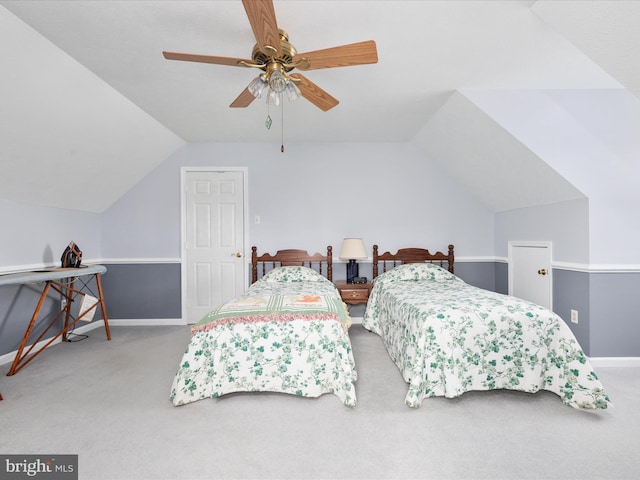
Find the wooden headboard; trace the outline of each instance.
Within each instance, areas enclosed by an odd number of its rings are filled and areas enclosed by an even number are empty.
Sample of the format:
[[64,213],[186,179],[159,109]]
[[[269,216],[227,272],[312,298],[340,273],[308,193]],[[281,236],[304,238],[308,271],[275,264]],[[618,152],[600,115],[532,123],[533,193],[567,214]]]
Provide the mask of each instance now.
[[[332,246],[327,246],[327,255],[322,255],[318,253],[311,255],[305,250],[292,249],[280,250],[274,255],[266,253],[262,255],[258,256],[257,251],[257,246],[252,246],[252,284],[257,281],[259,272],[261,277],[265,275],[271,269],[281,266],[305,266],[313,269],[325,276],[330,281],[332,281]],[[261,264],[261,268],[257,267]]]
[[450,244],[448,247],[448,255],[438,252],[431,254],[428,250],[420,248],[407,248],[399,249],[395,255],[388,252],[382,254],[378,254],[378,245],[373,245],[373,278],[377,278],[380,263],[382,263],[383,273],[389,268],[390,269],[398,265],[406,263],[435,263],[444,268],[446,263],[449,272],[454,273],[454,246]]

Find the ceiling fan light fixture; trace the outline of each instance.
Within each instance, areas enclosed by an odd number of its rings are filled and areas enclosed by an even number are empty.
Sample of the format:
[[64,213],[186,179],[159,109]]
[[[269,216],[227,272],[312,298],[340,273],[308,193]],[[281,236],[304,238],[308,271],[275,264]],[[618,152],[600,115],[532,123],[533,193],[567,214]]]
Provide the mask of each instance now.
[[293,81],[289,80],[286,85],[286,92],[289,102],[293,102],[297,100],[297,99],[301,97],[301,93],[299,89],[295,84]]
[[269,85],[272,90],[278,93],[282,93],[286,89],[287,81],[283,75],[279,70],[273,70],[269,76]]
[[267,82],[264,77],[264,73],[251,81],[247,88],[252,95],[256,98],[261,98],[262,94],[264,90],[267,86]]
[[267,103],[268,105],[279,106],[281,101],[282,94],[270,88],[267,97]]
[[[270,89],[283,95],[286,90],[288,97],[292,102],[300,95],[324,112],[338,105],[339,101],[310,80],[297,73],[290,74],[293,69],[313,70],[371,64],[379,62],[375,40],[370,40],[302,53],[298,53],[297,49],[289,42],[289,34],[278,27],[273,0],[242,0],[243,5],[256,41],[252,52],[251,59],[166,51],[161,52],[167,60],[174,60],[212,64],[246,68],[257,68],[264,72],[258,79],[254,79],[250,88],[245,88],[229,106],[233,108],[249,106],[256,97],[268,96]],[[295,81],[297,89],[286,86],[290,81]]]

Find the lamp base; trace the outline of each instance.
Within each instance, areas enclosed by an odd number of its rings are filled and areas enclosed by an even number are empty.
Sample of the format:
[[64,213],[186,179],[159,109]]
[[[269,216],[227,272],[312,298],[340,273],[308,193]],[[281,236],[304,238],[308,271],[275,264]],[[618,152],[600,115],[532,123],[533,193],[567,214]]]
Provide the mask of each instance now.
[[346,266],[346,271],[347,283],[351,284],[354,280],[354,278],[359,276],[359,270],[358,265],[355,260],[351,259]]

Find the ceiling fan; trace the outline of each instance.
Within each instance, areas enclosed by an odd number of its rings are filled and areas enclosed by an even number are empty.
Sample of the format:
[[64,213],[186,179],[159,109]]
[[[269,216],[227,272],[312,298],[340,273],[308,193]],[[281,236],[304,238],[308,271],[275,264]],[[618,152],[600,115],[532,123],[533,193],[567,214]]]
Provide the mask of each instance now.
[[166,59],[260,69],[263,73],[254,79],[230,105],[230,107],[246,107],[266,92],[268,103],[278,105],[284,92],[292,102],[301,95],[322,110],[326,112],[340,102],[300,73],[290,73],[293,69],[309,70],[378,63],[376,43],[372,40],[304,53],[299,53],[289,41],[288,34],[278,28],[275,12],[272,0],[242,0],[247,15],[257,42],[253,49],[252,59],[246,59],[164,51],[163,54]]

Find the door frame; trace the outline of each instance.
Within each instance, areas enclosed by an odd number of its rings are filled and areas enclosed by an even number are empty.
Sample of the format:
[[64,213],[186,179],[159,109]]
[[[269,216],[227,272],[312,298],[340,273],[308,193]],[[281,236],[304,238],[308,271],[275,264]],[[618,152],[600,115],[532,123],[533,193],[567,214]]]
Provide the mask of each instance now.
[[246,265],[247,253],[249,250],[249,242],[248,235],[249,229],[248,214],[249,210],[248,203],[248,167],[242,167],[194,166],[192,167],[181,167],[180,172],[180,228],[181,288],[181,319],[183,324],[186,325],[187,318],[187,304],[186,306],[187,293],[186,239],[186,177],[187,173],[198,172],[223,172],[238,171],[243,173],[243,218],[244,216],[243,228],[244,234],[243,257],[245,265],[244,272],[244,289],[248,288],[248,282],[249,278]]
[[513,247],[531,247],[535,248],[544,247],[548,253],[549,274],[549,309],[553,311],[553,278],[552,255],[552,241],[508,241],[508,291],[509,295],[512,295],[513,289],[513,281],[514,277],[513,270]]

